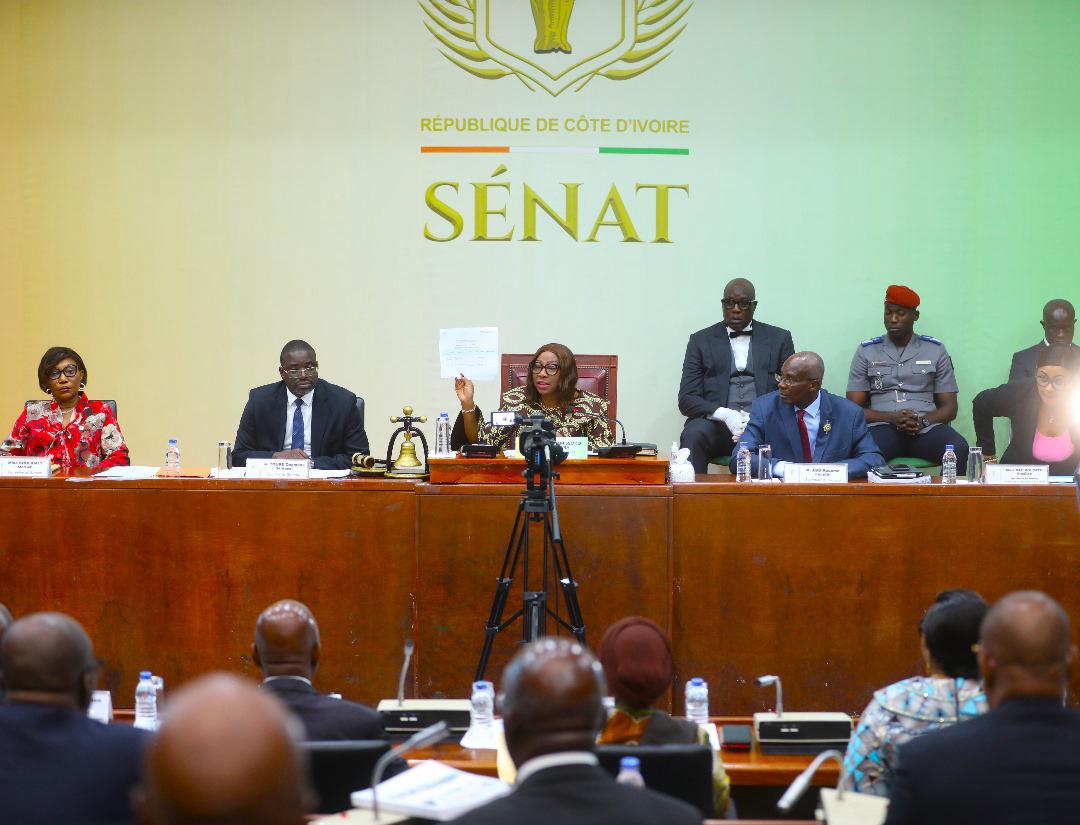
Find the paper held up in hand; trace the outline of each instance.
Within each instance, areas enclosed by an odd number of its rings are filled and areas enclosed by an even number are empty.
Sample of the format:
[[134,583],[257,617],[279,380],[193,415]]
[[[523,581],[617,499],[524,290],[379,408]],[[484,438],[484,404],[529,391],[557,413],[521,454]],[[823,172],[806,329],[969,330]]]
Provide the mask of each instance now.
[[[509,793],[511,787],[495,778],[476,775],[455,769],[433,760],[426,761],[377,785],[377,797],[379,810],[439,821],[449,821],[471,810]],[[359,808],[372,808],[372,790],[356,791],[351,796],[352,804]]]
[[474,328],[455,328],[439,329],[439,351],[441,379],[452,379],[461,374],[472,380],[492,381],[498,377],[499,367],[498,327],[478,327]]

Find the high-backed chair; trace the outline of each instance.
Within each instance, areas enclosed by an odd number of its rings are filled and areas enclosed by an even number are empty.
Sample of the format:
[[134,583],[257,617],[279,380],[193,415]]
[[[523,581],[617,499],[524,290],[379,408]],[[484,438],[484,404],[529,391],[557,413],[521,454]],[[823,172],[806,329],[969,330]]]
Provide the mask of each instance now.
[[[114,417],[117,417],[117,402],[114,400],[102,399],[102,402],[110,407],[113,413]],[[38,400],[39,403],[47,401],[47,398]],[[27,403],[33,402],[35,400],[28,400]]]
[[356,396],[356,405],[360,419],[360,426],[362,430],[364,428],[365,408],[365,400],[360,396]]
[[[608,402],[608,415],[613,418],[617,418],[617,385],[618,355],[575,355],[578,374],[577,388],[599,396]],[[501,358],[501,393],[518,386],[526,385],[529,369],[534,355],[529,354],[503,354]]]
[[637,757],[640,761],[641,773],[647,787],[687,802],[700,810],[704,819],[711,819],[714,815],[713,784],[713,751],[706,745],[673,745],[642,746],[622,745],[597,746],[596,751],[601,767],[614,776],[618,775],[620,760],[626,756]]
[[311,741],[301,743],[302,750],[307,754],[312,785],[319,798],[317,812],[326,814],[342,812],[351,808],[351,792],[369,788],[372,772],[378,759],[390,749],[390,743],[384,740],[346,740],[342,741]]

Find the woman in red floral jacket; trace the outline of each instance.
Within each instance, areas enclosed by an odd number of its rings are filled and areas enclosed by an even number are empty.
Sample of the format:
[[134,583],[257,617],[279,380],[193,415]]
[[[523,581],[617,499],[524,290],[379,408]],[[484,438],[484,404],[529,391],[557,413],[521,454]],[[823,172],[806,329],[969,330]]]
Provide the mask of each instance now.
[[77,467],[99,469],[129,464],[128,451],[111,407],[104,402],[89,400],[83,391],[86,385],[87,371],[84,362],[77,352],[67,347],[53,347],[46,351],[38,367],[39,387],[53,397],[51,401],[29,401],[15,424],[10,437],[0,444],[0,455],[33,456],[49,456],[55,470],[67,471]]

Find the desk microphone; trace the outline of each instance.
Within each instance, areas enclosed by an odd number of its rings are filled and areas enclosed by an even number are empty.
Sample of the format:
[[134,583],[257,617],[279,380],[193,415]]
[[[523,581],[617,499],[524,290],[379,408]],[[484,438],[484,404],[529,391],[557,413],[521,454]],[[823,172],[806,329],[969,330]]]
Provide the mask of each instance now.
[[586,417],[617,423],[622,430],[622,439],[620,444],[610,447],[596,449],[599,457],[621,458],[634,456],[643,452],[649,455],[655,455],[657,451],[656,443],[634,442],[628,442],[626,436],[626,428],[619,419],[600,415],[589,412],[579,407],[573,407],[573,411]]
[[410,639],[406,639],[404,646],[404,660],[402,669],[400,674],[397,698],[398,707],[402,707],[404,702],[405,679],[414,650],[414,642]]
[[622,439],[620,443],[623,446],[627,445],[626,430],[624,425],[619,419],[612,417],[608,417],[589,412],[581,407],[573,407],[572,411],[577,414],[590,418],[602,420],[608,422],[615,422],[622,430]]
[[[372,807],[373,818],[377,821],[379,816],[376,787],[381,781],[386,768],[392,761],[406,752],[431,745],[445,738],[449,733],[449,729],[445,721],[441,721],[421,730],[402,743],[381,756],[374,766],[371,779]],[[411,642],[407,644],[407,649],[411,646]]]

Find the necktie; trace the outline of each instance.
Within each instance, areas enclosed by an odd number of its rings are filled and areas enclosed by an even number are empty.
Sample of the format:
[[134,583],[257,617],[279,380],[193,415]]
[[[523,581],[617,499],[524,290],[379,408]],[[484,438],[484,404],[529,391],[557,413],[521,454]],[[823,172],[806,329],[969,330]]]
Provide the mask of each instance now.
[[804,419],[806,414],[805,410],[799,409],[796,412],[802,445],[804,463],[813,463],[812,455],[807,427]]
[[302,413],[303,401],[300,397],[295,400],[295,408],[292,423],[291,449],[303,450],[305,445],[303,411]]

